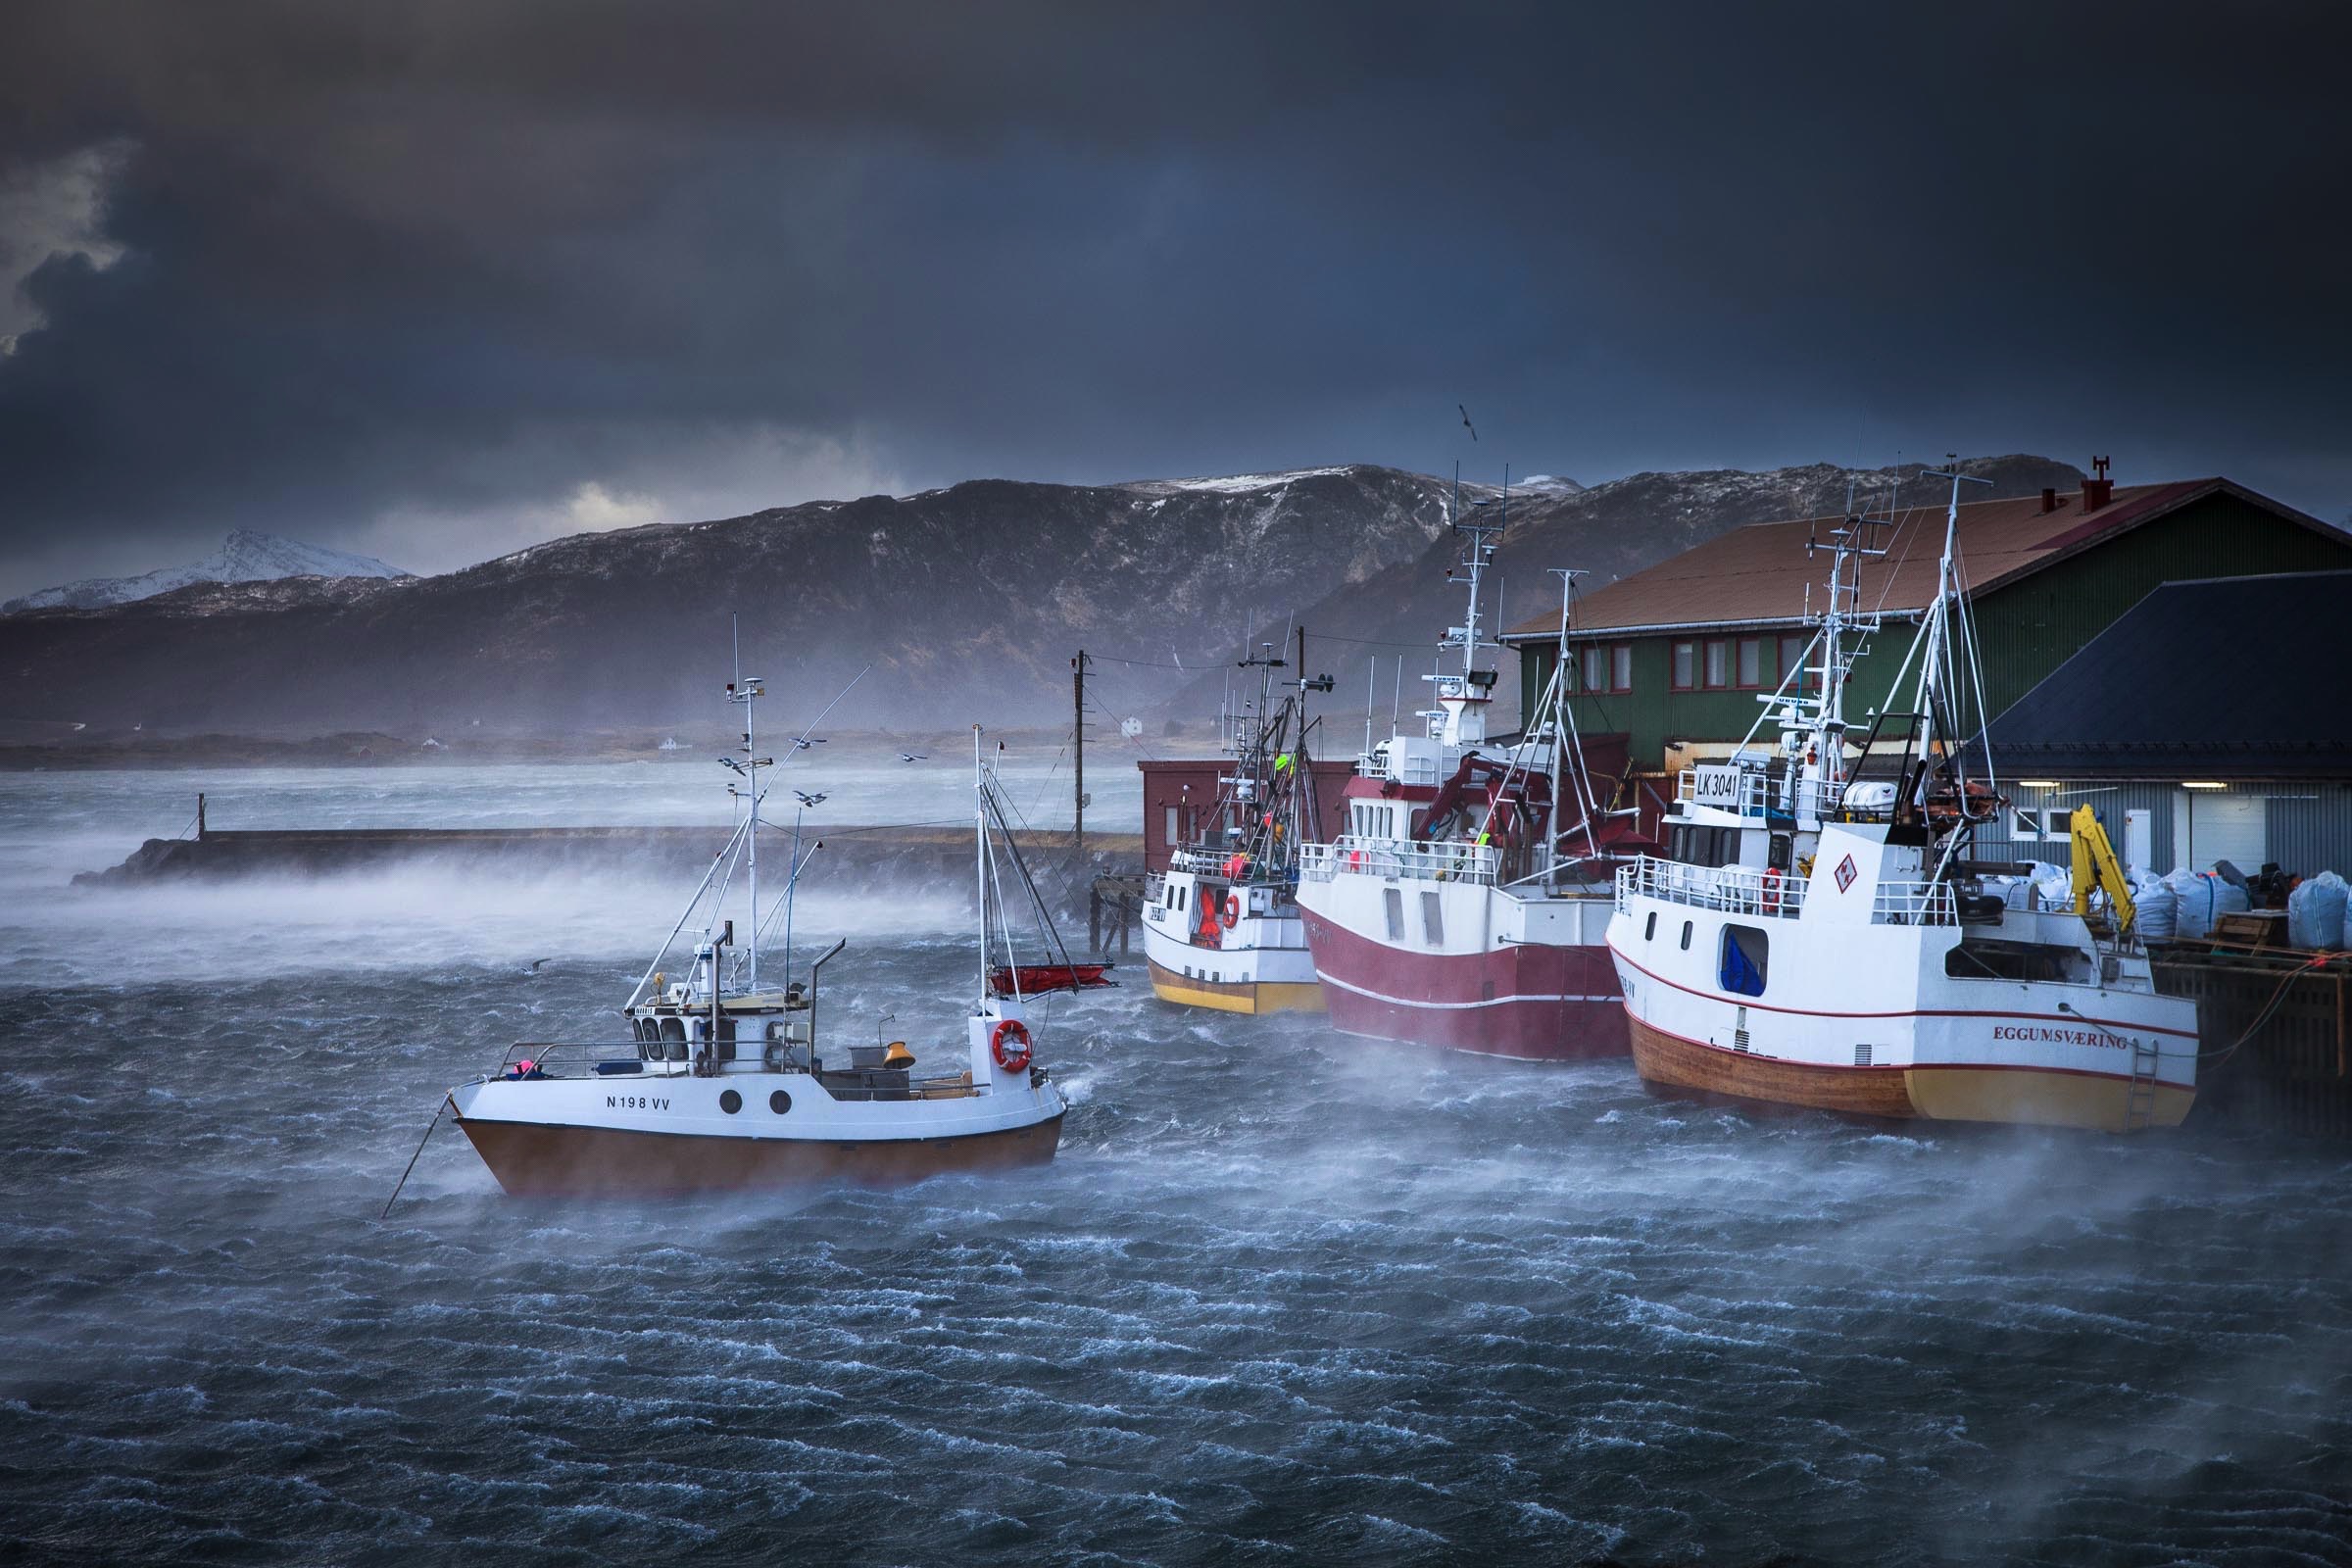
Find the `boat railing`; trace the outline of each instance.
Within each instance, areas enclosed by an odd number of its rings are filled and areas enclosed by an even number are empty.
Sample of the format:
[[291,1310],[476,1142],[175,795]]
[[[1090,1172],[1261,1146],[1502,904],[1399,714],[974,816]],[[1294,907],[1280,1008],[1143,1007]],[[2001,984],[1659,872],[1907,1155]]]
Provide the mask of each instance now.
[[[685,1075],[692,1064],[687,1057],[650,1061],[641,1055],[647,1043],[633,1039],[518,1042],[509,1047],[494,1075],[503,1076],[526,1061],[544,1078]],[[690,1053],[701,1049],[701,1043],[681,1040],[658,1042]],[[599,1072],[599,1067],[611,1065],[612,1072]]]
[[1873,923],[1904,925],[1957,925],[1957,906],[1951,885],[1947,882],[1897,881],[1879,883],[1874,901]]
[[1617,870],[1616,879],[1616,906],[1623,911],[1632,896],[1643,895],[1674,903],[1730,912],[1771,917],[1791,916],[1803,907],[1805,882],[1787,873],[1740,865],[1705,867],[1642,855]]
[[1171,853],[1169,869],[1215,877],[1222,881],[1245,886],[1284,886],[1294,881],[1290,866],[1281,861],[1249,856],[1237,874],[1227,870],[1238,851],[1220,853],[1179,850]]
[[[1742,865],[1704,867],[1644,856],[1617,870],[1616,906],[1622,912],[1637,894],[1702,908],[1766,917],[1788,917],[1803,909],[1807,883],[1794,875]],[[1901,925],[1956,925],[1957,904],[1949,882],[1890,881],[1878,884],[1873,897],[1872,923]]]
[[1304,881],[1328,881],[1343,871],[1381,877],[1386,880],[1455,881],[1491,885],[1496,880],[1499,858],[1494,847],[1443,841],[1425,842],[1345,835],[1327,844],[1305,844],[1298,849],[1299,873]]

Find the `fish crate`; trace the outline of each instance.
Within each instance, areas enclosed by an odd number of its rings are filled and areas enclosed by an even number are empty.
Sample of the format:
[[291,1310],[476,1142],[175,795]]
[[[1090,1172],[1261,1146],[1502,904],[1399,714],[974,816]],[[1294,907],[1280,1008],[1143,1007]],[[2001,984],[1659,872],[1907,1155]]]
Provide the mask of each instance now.
[[2198,1004],[2199,1054],[2198,1094],[2191,1119],[2238,1130],[2278,1132],[2335,1140],[2352,1139],[2352,1037],[2347,1034],[2347,1016],[2352,1013],[2352,954],[2318,954],[2268,946],[2243,947],[2207,942],[2162,946],[2151,955],[2156,987],[2163,994],[2189,998]]

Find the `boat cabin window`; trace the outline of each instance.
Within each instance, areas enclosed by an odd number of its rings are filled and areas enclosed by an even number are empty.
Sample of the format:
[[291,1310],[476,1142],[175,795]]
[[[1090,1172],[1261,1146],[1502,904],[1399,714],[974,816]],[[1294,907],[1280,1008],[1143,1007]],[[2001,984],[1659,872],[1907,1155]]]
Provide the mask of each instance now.
[[1761,928],[1728,923],[1722,930],[1719,959],[1719,981],[1722,989],[1733,994],[1756,997],[1764,993],[1768,964],[1768,935]]
[[1692,824],[1678,824],[1670,827],[1667,848],[1667,858],[1681,863],[1713,868],[1730,864],[1738,858],[1738,828]]
[[1686,920],[1683,925],[1680,942],[1680,946],[1683,951],[1688,951],[1690,947],[1693,934],[1693,922]]
[[1391,942],[1402,942],[1404,938],[1404,927],[1400,890],[1391,887],[1383,890],[1387,936]]
[[1444,933],[1441,897],[1437,892],[1425,890],[1420,895],[1421,908],[1425,939],[1431,947],[1443,946]]
[[1646,916],[1643,939],[1645,942],[1654,940],[1657,918],[1656,910],[1650,910]]

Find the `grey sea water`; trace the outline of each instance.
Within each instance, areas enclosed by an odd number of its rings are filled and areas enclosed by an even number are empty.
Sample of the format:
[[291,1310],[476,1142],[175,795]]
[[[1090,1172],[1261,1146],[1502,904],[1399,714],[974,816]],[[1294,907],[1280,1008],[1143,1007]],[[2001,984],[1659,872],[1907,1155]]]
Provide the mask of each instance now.
[[[2214,1139],[1898,1131],[1654,1102],[1621,1062],[1558,1069],[1446,1056],[1341,1037],[1309,1019],[1237,1019],[1162,1007],[1141,984],[1055,1004],[1039,1050],[1074,1102],[1059,1161],[1042,1172],[898,1191],[590,1205],[505,1200],[459,1137],[435,1140],[389,1224],[374,1218],[444,1087],[493,1062],[510,1040],[597,1031],[685,891],[665,879],[431,865],[327,879],[91,892],[65,881],[182,823],[201,786],[219,823],[708,820],[726,808],[698,766],[637,767],[0,776],[0,1557],[37,1562],[905,1562],[2344,1563],[2352,1556],[2352,1166],[2336,1150]],[[853,946],[826,973],[833,1025],[950,1041],[974,967],[956,898],[812,884],[797,927]],[[956,763],[843,758],[841,820],[917,820],[961,812],[969,781]],[[1097,819],[1133,817],[1111,774]],[[1013,762],[1048,793],[1052,758]]]

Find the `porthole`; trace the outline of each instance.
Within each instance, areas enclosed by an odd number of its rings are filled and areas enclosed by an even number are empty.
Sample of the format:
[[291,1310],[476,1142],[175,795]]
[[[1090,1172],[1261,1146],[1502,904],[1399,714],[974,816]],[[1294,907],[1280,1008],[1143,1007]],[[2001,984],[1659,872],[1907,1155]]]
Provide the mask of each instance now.
[[1654,940],[1657,917],[1656,911],[1652,910],[1647,913],[1644,930],[1644,942]]
[[729,1089],[722,1092],[719,1098],[720,1108],[729,1115],[740,1111],[742,1104],[742,1098],[736,1090]]
[[787,1091],[775,1090],[769,1097],[769,1104],[771,1112],[780,1115],[789,1111],[791,1107],[791,1099]]
[[1680,944],[1682,950],[1687,951],[1690,948],[1693,932],[1693,922],[1687,920],[1683,926]]

